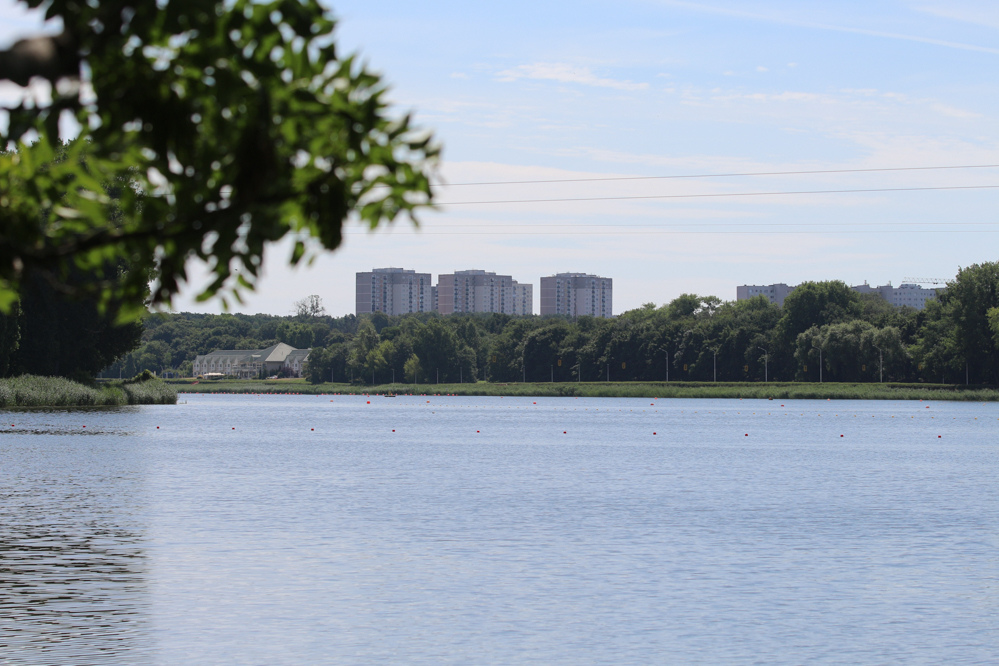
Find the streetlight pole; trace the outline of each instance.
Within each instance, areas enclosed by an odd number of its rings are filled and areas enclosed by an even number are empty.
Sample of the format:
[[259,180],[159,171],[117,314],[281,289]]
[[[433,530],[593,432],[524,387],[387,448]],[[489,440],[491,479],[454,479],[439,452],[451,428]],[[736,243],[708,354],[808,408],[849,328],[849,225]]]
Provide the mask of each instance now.
[[670,357],[669,350],[666,348],[661,346],[656,349],[659,351],[664,351],[666,355],[665,362],[666,360],[666,383],[669,384],[669,377]]
[[554,380],[553,377],[553,370],[554,366],[553,364],[550,366],[551,370],[551,382],[552,384]]
[[820,384],[824,380],[822,379],[823,375],[823,365],[822,356],[823,352],[822,347],[813,344],[813,348],[818,349],[820,353],[820,360],[819,364],[820,376]]
[[717,383],[717,353],[718,349],[716,347],[713,351],[714,360],[713,365],[713,369],[714,373],[713,377],[713,381]]
[[879,351],[879,383],[883,383],[883,353],[880,347],[872,344],[873,347]]
[[769,352],[765,349],[761,347],[757,348],[765,352],[765,383],[768,383],[768,360]]

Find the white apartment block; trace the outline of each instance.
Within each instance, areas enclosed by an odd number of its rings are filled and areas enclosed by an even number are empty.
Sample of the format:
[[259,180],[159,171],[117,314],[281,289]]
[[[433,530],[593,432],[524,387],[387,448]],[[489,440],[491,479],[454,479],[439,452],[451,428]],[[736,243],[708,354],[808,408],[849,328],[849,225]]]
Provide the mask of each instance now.
[[[905,283],[894,288],[889,281],[887,285],[872,287],[865,283],[850,288],[859,293],[878,293],[890,303],[898,307],[906,306],[921,310],[925,308],[926,301],[937,296],[937,290],[924,288],[916,284]],[[782,306],[785,299],[796,287],[779,283],[770,285],[746,285],[737,287],[737,300],[744,300],[761,295],[767,297],[770,302]]]
[[769,285],[745,285],[737,287],[737,300],[746,300],[761,295],[767,297],[770,302],[782,306],[785,298],[793,291],[795,287],[789,287],[787,284],[780,283]]
[[583,273],[561,273],[541,278],[541,295],[540,315],[554,314],[574,316],[588,315],[597,317],[610,318],[612,314],[612,279]]
[[522,284],[512,279],[513,299],[512,310],[507,314],[520,315],[529,315],[533,314],[533,284]]
[[920,310],[924,309],[927,301],[936,297],[938,292],[934,289],[926,289],[916,284],[904,283],[894,288],[889,281],[887,285],[872,287],[866,284],[850,287],[855,291],[862,293],[878,293],[890,303],[898,307],[907,306]]
[[366,272],[356,272],[356,314],[380,312],[390,315],[397,315],[432,311],[434,307],[434,296],[432,292],[431,275],[401,268],[381,268]]
[[439,275],[435,291],[436,310],[442,314],[481,312],[490,313],[519,314],[531,314],[533,310],[533,285],[519,283],[507,275],[500,275],[482,270],[474,269]]

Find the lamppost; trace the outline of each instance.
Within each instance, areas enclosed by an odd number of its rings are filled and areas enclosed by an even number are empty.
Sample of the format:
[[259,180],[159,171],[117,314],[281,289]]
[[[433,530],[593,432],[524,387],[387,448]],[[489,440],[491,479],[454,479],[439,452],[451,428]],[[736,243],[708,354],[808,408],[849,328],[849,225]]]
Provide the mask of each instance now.
[[657,348],[657,351],[662,351],[666,353],[666,383],[669,383],[670,354],[668,349],[661,346]]
[[713,355],[714,359],[713,364],[713,381],[717,383],[717,354],[718,348],[713,348]]
[[756,347],[765,352],[765,383],[768,383],[768,361],[769,351],[761,347]]
[[820,376],[820,383],[822,383],[823,364],[822,357],[823,351],[822,347],[815,345],[813,341],[813,348],[818,349],[820,353],[820,360],[819,364]]
[[879,351],[879,383],[883,383],[883,353],[880,347],[872,344],[873,347]]

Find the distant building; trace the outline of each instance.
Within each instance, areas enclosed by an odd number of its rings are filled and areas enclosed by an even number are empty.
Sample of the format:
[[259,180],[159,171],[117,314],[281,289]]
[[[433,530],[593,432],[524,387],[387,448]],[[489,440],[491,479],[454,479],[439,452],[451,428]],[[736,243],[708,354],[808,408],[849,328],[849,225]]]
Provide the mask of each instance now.
[[512,279],[513,299],[512,310],[507,314],[520,315],[529,315],[533,314],[533,284],[522,284]]
[[547,277],[541,277],[540,308],[541,315],[556,314],[573,316],[588,315],[607,318],[612,317],[612,279],[583,273],[560,273]]
[[261,350],[217,350],[207,354],[197,356],[193,364],[192,371],[195,376],[216,373],[243,378],[254,378],[263,373],[268,376],[280,374],[284,371],[294,377],[300,377],[311,350],[294,348],[284,343],[280,343]]
[[924,288],[916,284],[904,283],[896,287],[889,284],[876,287],[872,287],[866,284],[850,287],[855,291],[862,293],[878,293],[890,303],[898,307],[906,306],[921,310],[925,308],[926,301],[937,297],[937,290]]
[[522,285],[507,275],[500,275],[482,270],[474,269],[439,275],[434,296],[437,311],[443,314],[485,312],[511,314],[531,314],[533,310],[533,285],[527,284]]
[[431,275],[401,268],[381,268],[366,272],[356,272],[356,314],[380,312],[390,315],[397,315],[418,312],[426,312],[434,310],[434,296],[432,292]]
[[796,288],[783,283],[768,285],[745,285],[737,287],[737,300],[746,300],[761,295],[767,297],[770,302],[782,306],[785,298]]
[[[933,289],[926,289],[914,284],[907,283],[894,287],[890,284],[876,287],[872,287],[866,284],[850,287],[858,293],[878,293],[894,306],[908,306],[920,310],[924,309],[926,301],[937,296],[937,291]],[[737,300],[744,300],[758,296],[765,296],[772,303],[782,306],[786,297],[797,287],[779,283],[770,285],[746,285],[737,287]]]

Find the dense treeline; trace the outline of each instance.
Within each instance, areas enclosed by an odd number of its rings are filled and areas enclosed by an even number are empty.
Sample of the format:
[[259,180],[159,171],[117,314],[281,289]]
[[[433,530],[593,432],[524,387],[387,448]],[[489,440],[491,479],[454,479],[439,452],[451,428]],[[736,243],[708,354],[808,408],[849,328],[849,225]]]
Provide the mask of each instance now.
[[186,313],[148,319],[142,347],[124,359],[123,376],[149,368],[188,370],[195,355],[218,349],[258,349],[280,341],[299,348],[312,347],[308,371],[311,381],[382,383],[390,382],[553,381],[658,381],[669,380],[713,381],[819,381],[820,365],[823,381],[849,382],[878,381],[883,368],[883,380],[999,384],[999,263],[989,263],[962,269],[944,292],[923,311],[894,307],[876,294],[860,295],[841,282],[816,282],[800,285],[779,308],[762,297],[733,303],[687,293],[660,308],[650,304],[608,320],[594,318],[522,317],[494,314],[440,316],[435,313],[390,317],[381,314],[335,318],[316,313],[284,317],[265,315],[199,315]]
[[118,307],[114,301],[102,308],[96,298],[71,298],[58,292],[41,276],[33,275],[22,284],[19,298],[9,314],[0,314],[0,377],[27,375],[64,377],[87,383],[104,368],[140,345],[143,330],[143,322],[117,323]]

